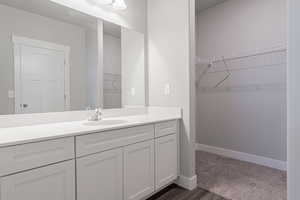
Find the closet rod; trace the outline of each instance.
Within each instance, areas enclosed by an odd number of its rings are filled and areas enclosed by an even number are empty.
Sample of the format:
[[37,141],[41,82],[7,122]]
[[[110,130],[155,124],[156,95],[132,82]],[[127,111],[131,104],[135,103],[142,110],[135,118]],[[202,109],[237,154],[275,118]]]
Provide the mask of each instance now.
[[287,49],[286,48],[283,48],[279,49],[267,51],[255,53],[252,54],[239,56],[223,58],[217,59],[213,61],[212,62],[212,63],[223,62],[224,60],[224,59],[228,61],[232,60],[236,60],[246,58],[257,56],[269,54],[279,52],[287,51]]
[[230,68],[226,70],[220,70],[208,71],[207,74],[211,74],[224,72],[231,71],[243,71],[257,69],[262,69],[275,67],[279,67],[283,65],[284,65],[288,64],[286,62],[282,62],[282,63],[267,65],[254,66],[248,67],[232,68],[228,67]]

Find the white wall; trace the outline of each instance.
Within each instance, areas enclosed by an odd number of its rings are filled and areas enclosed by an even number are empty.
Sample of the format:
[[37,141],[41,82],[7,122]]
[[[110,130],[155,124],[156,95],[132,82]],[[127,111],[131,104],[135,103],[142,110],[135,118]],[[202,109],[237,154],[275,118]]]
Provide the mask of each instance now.
[[[245,86],[257,83],[264,85],[273,84],[281,84],[279,87],[275,86],[270,89],[252,90],[242,89],[236,92],[215,92],[209,93],[197,92],[197,142],[203,144],[248,153],[279,160],[286,161],[286,94],[285,85],[286,81],[285,72],[286,64],[277,67],[261,70],[247,70],[239,72],[234,72],[230,79],[225,82],[224,85],[245,85]],[[198,57],[205,60],[215,57],[219,58],[223,56],[227,57],[244,54],[248,52],[255,52],[276,47],[286,47],[286,0],[254,0],[248,1],[230,0],[225,2],[198,14],[197,21],[198,27],[197,32],[198,36],[197,49]],[[257,61],[250,66],[255,66],[259,61]],[[267,59],[280,59],[272,57]]]
[[145,60],[144,35],[138,32],[133,31],[128,29],[122,28],[122,32],[121,36],[122,40],[122,105],[126,107],[127,106],[145,106]]
[[300,161],[299,157],[300,153],[300,109],[299,102],[300,104],[300,88],[299,90],[300,82],[300,67],[299,69],[300,62],[300,58],[299,54],[300,50],[300,25],[299,21],[300,15],[299,11],[300,7],[300,0],[289,0],[289,41],[288,48],[289,54],[288,77],[288,200],[298,200],[300,196],[299,184],[300,176]]
[[14,74],[13,55],[12,34],[39,40],[43,40],[68,46],[71,48],[70,62],[71,66],[71,110],[85,109],[86,103],[87,83],[86,78],[87,71],[85,63],[85,30],[80,27],[62,22],[23,11],[6,6],[0,5],[0,11],[1,15],[0,20],[1,27],[0,36],[0,94],[1,94],[0,101],[0,114],[12,114],[14,111],[14,99],[9,100],[7,94],[9,90],[14,90]]
[[127,28],[136,30],[145,33],[146,29],[146,0],[125,0],[128,7],[126,10],[119,11],[107,8],[107,7],[97,4],[97,0],[50,0],[57,3],[74,9],[90,15],[99,18],[119,25]]
[[[181,175],[190,178],[191,181],[195,174],[194,139],[194,132],[192,131],[191,98],[191,92],[190,83],[191,79],[190,72],[190,22],[189,1],[177,0],[148,0],[148,53],[149,87],[149,104],[152,106],[178,106],[183,108],[183,123],[181,135]],[[170,94],[165,94],[165,88],[166,84],[170,84]]]

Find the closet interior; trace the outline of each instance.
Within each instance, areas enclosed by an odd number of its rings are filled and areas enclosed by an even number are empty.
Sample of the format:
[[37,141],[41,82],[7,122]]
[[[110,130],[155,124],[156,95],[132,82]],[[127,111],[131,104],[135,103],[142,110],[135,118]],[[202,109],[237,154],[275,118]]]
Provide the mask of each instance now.
[[[197,117],[196,124],[197,168],[200,184],[204,188],[228,198],[237,199],[245,195],[250,197],[245,199],[256,199],[249,196],[258,194],[265,197],[264,199],[286,199],[287,126],[286,121],[287,104],[286,99],[287,88],[286,71],[287,65],[286,6],[287,2],[283,0],[253,0],[249,1],[231,0],[196,0],[196,97]],[[264,172],[269,173],[266,180],[260,180],[265,178]],[[221,173],[227,174],[227,180]],[[235,187],[235,195],[231,188]],[[270,187],[273,183],[277,187]],[[216,161],[216,157],[221,158]],[[214,163],[215,168],[211,168]]]

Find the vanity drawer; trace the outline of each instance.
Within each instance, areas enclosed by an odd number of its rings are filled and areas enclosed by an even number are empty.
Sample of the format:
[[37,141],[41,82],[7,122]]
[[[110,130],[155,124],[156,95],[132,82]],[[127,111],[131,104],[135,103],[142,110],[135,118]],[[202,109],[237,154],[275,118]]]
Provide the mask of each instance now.
[[79,157],[90,154],[96,153],[115,148],[147,140],[154,138],[154,125],[147,125],[145,126],[141,126],[130,128],[103,132],[76,137],[76,156]]
[[0,148],[0,176],[3,176],[21,171],[27,170],[55,163],[66,160],[73,159],[74,157],[74,138],[72,137],[70,138],[66,138],[55,140],[51,140],[42,142],[32,143],[7,147]]
[[174,121],[169,121],[156,124],[155,127],[155,137],[160,137],[172,134],[176,134],[177,132],[178,124],[178,120],[172,120]]

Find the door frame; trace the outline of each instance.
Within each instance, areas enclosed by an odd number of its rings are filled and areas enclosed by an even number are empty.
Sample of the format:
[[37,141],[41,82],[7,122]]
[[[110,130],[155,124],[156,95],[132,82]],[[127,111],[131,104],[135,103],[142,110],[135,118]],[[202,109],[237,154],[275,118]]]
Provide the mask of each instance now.
[[20,108],[21,100],[20,94],[22,88],[21,77],[21,47],[24,46],[36,47],[51,50],[59,51],[64,53],[65,60],[64,69],[64,84],[65,108],[64,112],[70,110],[70,47],[59,44],[49,42],[45,41],[27,38],[14,35],[12,35],[13,48],[14,54],[14,76],[15,82],[14,80],[15,96],[15,113],[18,114],[18,113],[22,113],[22,109]]

